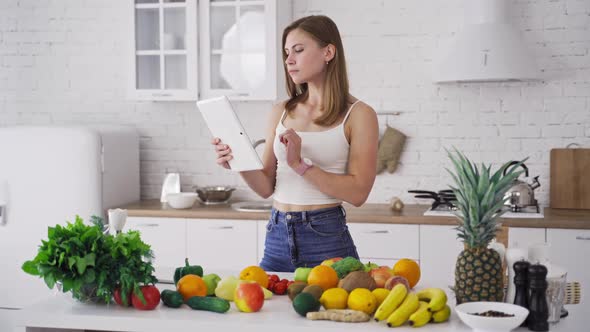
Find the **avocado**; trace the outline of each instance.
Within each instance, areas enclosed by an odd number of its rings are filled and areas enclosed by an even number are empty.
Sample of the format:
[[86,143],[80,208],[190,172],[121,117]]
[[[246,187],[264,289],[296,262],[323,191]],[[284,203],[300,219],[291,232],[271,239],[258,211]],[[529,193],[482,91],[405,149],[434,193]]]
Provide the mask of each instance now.
[[320,303],[312,294],[308,293],[299,293],[293,300],[293,307],[296,312],[301,316],[305,317],[308,312],[319,311],[320,307]]

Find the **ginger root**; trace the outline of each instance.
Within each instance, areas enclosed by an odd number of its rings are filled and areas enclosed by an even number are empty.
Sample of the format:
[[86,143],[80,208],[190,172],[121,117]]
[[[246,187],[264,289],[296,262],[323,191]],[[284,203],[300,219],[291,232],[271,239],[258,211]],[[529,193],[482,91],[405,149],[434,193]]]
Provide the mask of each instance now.
[[325,311],[311,312],[307,312],[306,318],[312,320],[328,320],[340,322],[365,322],[370,320],[370,316],[362,311],[347,309],[330,309]]

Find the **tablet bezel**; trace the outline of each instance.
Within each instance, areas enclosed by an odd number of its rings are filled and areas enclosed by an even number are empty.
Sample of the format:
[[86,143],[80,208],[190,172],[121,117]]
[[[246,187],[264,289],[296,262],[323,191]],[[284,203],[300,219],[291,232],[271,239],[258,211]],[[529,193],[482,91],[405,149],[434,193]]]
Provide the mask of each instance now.
[[263,165],[261,160],[254,148],[250,139],[235,112],[229,100],[226,96],[219,97],[202,100],[195,102],[198,108],[213,137],[217,137],[231,148],[233,157],[229,162],[231,170],[237,172],[263,169]]

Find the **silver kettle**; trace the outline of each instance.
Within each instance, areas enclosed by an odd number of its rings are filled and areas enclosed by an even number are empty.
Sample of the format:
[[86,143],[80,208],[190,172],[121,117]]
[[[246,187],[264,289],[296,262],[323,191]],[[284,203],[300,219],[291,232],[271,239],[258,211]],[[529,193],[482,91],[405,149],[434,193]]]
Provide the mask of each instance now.
[[[537,201],[534,197],[534,190],[540,186],[540,182],[538,180],[539,176],[535,176],[532,184],[519,180],[518,178],[514,180],[512,185],[503,198],[507,199],[506,205],[510,207],[513,212],[517,212],[526,207],[533,206],[538,207]],[[519,164],[519,161],[511,161],[504,170],[504,176],[510,166]],[[528,169],[524,163],[520,163],[520,165],[525,171],[525,177],[529,177],[529,173]]]

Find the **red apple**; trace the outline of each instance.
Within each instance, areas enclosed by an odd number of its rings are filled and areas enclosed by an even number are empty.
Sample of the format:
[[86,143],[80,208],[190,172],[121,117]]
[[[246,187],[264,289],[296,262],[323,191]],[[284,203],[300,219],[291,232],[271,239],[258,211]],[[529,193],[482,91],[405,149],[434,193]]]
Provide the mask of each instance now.
[[384,288],[390,290],[396,285],[400,283],[406,286],[406,287],[408,291],[411,289],[409,283],[407,279],[401,276],[393,276],[388,279],[387,279],[385,283]]
[[340,257],[336,257],[328,259],[322,261],[321,265],[330,266],[336,262],[341,260],[344,258]]
[[239,283],[235,290],[234,297],[234,301],[237,307],[240,311],[249,313],[259,311],[262,307],[264,303],[264,293],[261,286],[257,283]]
[[384,288],[386,281],[393,276],[393,273],[389,267],[385,266],[381,266],[381,267],[373,269],[369,271],[369,275],[374,279],[378,288]]

